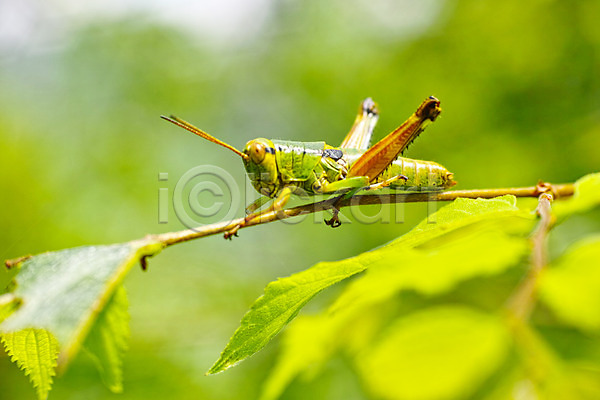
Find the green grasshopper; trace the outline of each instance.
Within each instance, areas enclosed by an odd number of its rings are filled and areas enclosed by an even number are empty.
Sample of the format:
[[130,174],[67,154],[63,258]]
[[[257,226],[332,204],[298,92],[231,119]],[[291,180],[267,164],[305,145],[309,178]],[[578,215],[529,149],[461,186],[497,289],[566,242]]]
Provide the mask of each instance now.
[[[379,116],[376,104],[369,97],[362,102],[352,127],[338,149],[323,142],[302,142],[260,138],[250,140],[242,152],[185,121],[173,116],[162,118],[212,142],[232,150],[242,158],[248,176],[253,186],[262,196],[246,208],[247,215],[243,222],[226,233],[224,238],[229,239],[242,227],[268,213],[281,211],[293,194],[315,195],[341,193],[346,197],[350,197],[360,190],[372,190],[387,187],[409,191],[430,192],[443,190],[454,185],[453,176],[446,168],[434,162],[399,157],[429,123],[433,122],[441,112],[439,100],[430,95],[402,125],[371,147],[370,140]],[[326,224],[335,227],[339,226],[338,211],[334,203],[333,216]],[[275,199],[270,207],[262,211],[257,211],[271,199]]]

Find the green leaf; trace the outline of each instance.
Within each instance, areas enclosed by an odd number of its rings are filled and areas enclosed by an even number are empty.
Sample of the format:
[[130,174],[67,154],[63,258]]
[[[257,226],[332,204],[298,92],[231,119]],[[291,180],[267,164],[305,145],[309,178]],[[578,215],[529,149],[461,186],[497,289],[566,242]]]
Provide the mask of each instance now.
[[208,372],[208,374],[218,373],[232,366],[255,353],[263,347],[290,321],[294,318],[302,307],[320,291],[338,282],[364,270],[365,266],[350,259],[343,262],[322,262],[304,271],[268,284],[263,295],[253,304],[247,314],[243,318],[239,327],[217,361]]
[[600,270],[599,266],[600,254],[600,235],[580,241],[572,246],[563,256],[545,270],[540,278],[539,287],[540,299],[551,308],[560,319],[567,323],[587,331],[596,332],[600,331]]
[[40,400],[46,399],[52,384],[52,378],[56,373],[57,359],[59,350],[58,343],[51,333],[45,330],[28,328],[14,333],[4,333],[1,335],[6,351],[10,356],[12,361],[17,363],[20,368],[24,370],[36,389],[38,397]]
[[516,351],[523,375],[516,383],[521,383],[526,380],[529,384],[527,398],[535,398],[551,400],[574,399],[600,399],[600,369],[597,363],[591,363],[585,360],[574,360],[570,361],[560,358],[552,344],[547,342],[534,328],[524,321],[512,320],[510,324]]
[[570,365],[565,378],[575,387],[580,399],[586,399],[595,400],[600,398],[600,370],[597,365],[589,366],[591,365],[582,364],[584,365]]
[[[207,373],[219,373],[261,349],[287,324],[294,318],[302,307],[319,292],[336,283],[375,265],[399,264],[404,262],[405,257],[417,247],[422,251],[433,252],[445,243],[460,239],[463,235],[461,228],[470,229],[469,225],[478,225],[477,229],[490,230],[502,228],[504,232],[516,232],[522,234],[531,230],[536,219],[532,213],[521,211],[516,207],[514,196],[505,196],[494,199],[459,199],[432,215],[429,220],[435,220],[435,225],[424,221],[409,233],[383,247],[346,260],[320,263],[304,271],[271,283],[265,288],[265,294],[255,302],[217,361]],[[509,238],[500,243],[508,245],[507,252],[498,255],[499,261],[491,261],[481,267],[484,273],[494,273],[520,257],[526,248],[525,240]],[[421,280],[431,280],[436,286],[449,286],[446,282],[422,274]],[[450,246],[445,254],[452,253],[459,259],[464,248]],[[463,267],[462,277],[474,276],[472,263]],[[498,235],[488,235],[485,239],[489,241],[496,241],[504,239]],[[440,263],[438,269],[449,269]],[[457,275],[462,274],[459,266]],[[491,258],[487,253],[485,258]],[[451,234],[458,232],[455,237]],[[414,267],[415,274],[418,268]]]
[[96,323],[89,334],[84,344],[84,346],[92,355],[101,373],[104,382],[111,391],[118,393],[122,392],[123,388],[122,382],[123,378],[122,365],[122,360],[127,347],[127,343],[130,334],[129,325],[128,302],[126,292],[123,287],[118,287],[114,293],[111,299],[98,317]]
[[528,220],[534,218],[529,213],[519,210],[516,204],[516,197],[511,195],[507,195],[489,199],[476,199],[458,198],[448,205],[443,207],[435,213],[422,221],[414,228],[410,232],[391,242],[386,246],[394,246],[403,245],[416,246],[423,242],[444,234],[449,230],[453,230],[482,221],[488,220],[490,215],[498,217],[519,217]]
[[516,204],[516,197],[511,195],[505,195],[490,199],[484,199],[480,198],[476,199],[458,198],[453,202],[422,221],[411,231],[412,234],[428,230],[437,229],[441,226],[448,224],[456,225],[458,221],[462,220],[468,223],[470,218],[483,216],[494,213],[509,211],[518,211]]
[[495,374],[489,386],[477,392],[476,399],[481,400],[530,399],[551,400],[562,400],[566,399],[587,400],[596,400],[600,398],[600,372],[597,368],[559,361],[554,370],[540,375],[538,365],[532,365],[528,368],[515,360],[514,366],[506,371]]
[[575,213],[582,213],[600,205],[600,173],[595,173],[584,176],[575,183],[574,195],[566,199],[557,201],[553,205],[553,212],[559,219]]
[[[282,341],[280,357],[265,385],[262,399],[269,400],[277,398],[296,375],[314,368],[329,358],[336,349],[342,347],[345,352],[351,354],[363,348],[374,335],[382,322],[375,320],[394,294],[403,289],[413,289],[429,295],[438,294],[451,289],[459,282],[477,276],[496,274],[517,263],[529,251],[529,242],[526,236],[535,224],[533,214],[517,210],[515,203],[515,197],[505,196],[500,198],[485,200],[460,199],[440,210],[427,220],[435,220],[435,225],[424,221],[404,236],[379,249],[353,258],[369,266],[366,275],[353,282],[339,299],[328,314],[306,318],[298,318],[288,330]],[[375,253],[380,258],[372,258]]]
[[22,303],[21,307],[1,323],[0,332],[16,332],[27,328],[46,329],[59,341],[61,350],[58,361],[59,368],[64,368],[79,350],[83,341],[102,310],[131,267],[137,263],[141,257],[153,255],[159,252],[163,247],[161,243],[148,240],[141,240],[128,243],[102,246],[87,246],[36,255],[23,262],[16,278],[16,286],[13,293]]
[[460,307],[439,307],[418,312],[400,319],[390,326],[377,341],[356,360],[360,372],[367,385],[374,394],[384,399],[409,399],[414,400],[467,398],[493,373],[502,365],[510,345],[510,337],[501,319],[494,315],[488,315],[471,309]]
[[387,321],[391,308],[396,311],[394,307],[384,307],[373,309],[357,318],[349,318],[349,315],[340,313],[334,314],[325,313],[316,315],[300,315],[287,329],[281,341],[278,359],[263,387],[260,400],[276,400],[296,376],[303,373],[303,377],[309,379],[318,373],[323,364],[337,351],[341,349],[347,354],[354,355],[370,342],[380,329],[383,323]]
[[314,315],[312,316],[302,316],[298,317],[282,339],[280,355],[277,364],[273,369],[263,388],[260,400],[273,400],[278,398],[296,375],[300,372],[312,367],[316,368],[336,350],[338,343],[329,332],[338,331],[337,321],[326,315]]
[[[286,332],[282,344],[280,359],[268,379],[264,389],[264,400],[276,399],[296,375],[308,369],[316,363],[322,363],[340,346],[348,346],[347,342],[341,343],[344,330],[339,328],[348,327],[355,336],[357,328],[365,329],[365,324],[374,328],[379,325],[369,320],[383,305],[387,304],[398,291],[412,289],[429,295],[438,294],[449,290],[460,281],[476,276],[495,274],[502,271],[518,262],[528,252],[529,244],[526,237],[516,238],[497,232],[488,232],[476,229],[462,237],[428,251],[407,250],[406,258],[401,265],[396,264],[397,254],[390,252],[388,258],[384,257],[376,264],[372,264],[365,275],[351,284],[334,305],[331,313],[308,320],[299,317]],[[345,324],[349,319],[354,325]]]
[[429,296],[440,294],[451,290],[459,283],[478,276],[488,276],[500,273],[517,265],[528,253],[530,246],[528,239],[524,236],[518,237],[511,236],[501,231],[490,231],[474,225],[470,230],[461,229],[461,237],[455,237],[446,242],[437,239],[426,247],[401,249],[396,247],[391,251],[381,251],[381,260],[371,265],[365,276],[351,283],[330,309],[334,312],[348,310],[351,306],[352,310],[359,310],[366,306],[384,302],[402,290],[413,290]]
[[426,295],[437,295],[450,290],[459,283],[478,276],[487,276],[500,273],[518,264],[530,250],[530,244],[527,236],[536,223],[533,214],[517,210],[512,203],[507,203],[501,199],[483,200],[458,199],[460,200],[440,210],[437,224],[433,227],[421,224],[412,231],[377,251],[379,259],[371,264],[365,276],[351,283],[330,309],[335,312],[353,308],[359,312],[362,307],[386,301],[400,291],[411,289]]

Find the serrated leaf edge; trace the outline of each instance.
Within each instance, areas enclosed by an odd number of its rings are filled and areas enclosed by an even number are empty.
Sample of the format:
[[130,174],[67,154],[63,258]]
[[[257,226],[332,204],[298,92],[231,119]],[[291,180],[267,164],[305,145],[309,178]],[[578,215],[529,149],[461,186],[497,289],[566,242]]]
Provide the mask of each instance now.
[[[96,363],[105,384],[113,393],[121,393],[123,389],[123,357],[128,348],[128,340],[130,337],[128,306],[128,301],[125,289],[120,285],[115,291],[113,296],[107,306],[110,306],[116,296],[120,296],[125,309],[114,309],[112,315],[106,315],[104,329],[98,333],[102,346],[106,347],[106,343],[112,339],[114,343],[114,355],[113,364],[107,365],[102,363],[102,359],[94,350],[93,346],[90,346],[89,339],[89,334],[84,343],[84,347]],[[123,312],[125,319],[124,323],[126,327],[124,335],[115,334],[119,329],[115,329],[116,323],[115,311],[118,313]],[[116,382],[111,383],[108,378],[109,373],[106,368],[112,368],[115,376]],[[91,335],[95,328],[98,329],[97,321],[90,332]],[[107,307],[102,311],[107,313]]]
[[[16,363],[19,368],[24,371],[26,376],[28,376],[37,393],[39,399],[46,399],[51,388],[53,381],[52,377],[56,375],[58,354],[58,350],[59,346],[57,341],[51,333],[43,329],[37,329],[30,328],[12,333],[4,333],[0,334],[1,340],[4,345],[5,350],[10,357],[12,362]],[[18,354],[15,353],[15,336],[27,332],[25,348],[27,349],[29,340],[32,334],[35,340],[36,349],[35,354],[37,356],[36,365],[40,372],[40,379],[39,382],[33,374],[35,368],[29,368],[28,366],[30,359],[24,360],[20,359]],[[50,369],[42,364],[40,356],[44,351],[48,353],[50,360]],[[44,344],[45,349],[40,349],[40,343]],[[42,374],[43,370],[47,374]]]
[[101,296],[97,300],[94,306],[90,311],[87,318],[84,318],[66,347],[60,353],[58,359],[58,368],[59,372],[63,372],[74,357],[80,350],[82,345],[101,312],[104,308],[116,289],[122,282],[125,276],[134,265],[139,262],[142,257],[149,257],[158,254],[165,246],[162,242],[146,240],[137,240],[130,242],[130,245],[137,248],[133,254],[124,262],[113,276],[112,280],[108,281],[107,288]]

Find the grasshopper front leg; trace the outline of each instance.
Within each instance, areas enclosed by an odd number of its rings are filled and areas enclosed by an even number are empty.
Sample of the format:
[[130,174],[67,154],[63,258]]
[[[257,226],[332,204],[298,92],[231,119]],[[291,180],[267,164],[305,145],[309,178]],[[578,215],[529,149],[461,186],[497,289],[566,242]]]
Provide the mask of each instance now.
[[[224,238],[231,240],[233,236],[237,236],[239,229],[253,222],[260,221],[261,217],[274,211],[279,214],[283,209],[283,208],[288,202],[295,189],[293,186],[285,186],[278,194],[271,205],[265,210],[247,215],[244,219],[242,223],[236,226],[224,234]],[[255,206],[258,201],[256,201],[247,208],[255,207],[254,211],[261,206]],[[263,198],[259,198],[260,201]]]
[[263,205],[272,200],[270,197],[266,196],[261,196],[256,200],[245,208],[245,212],[247,216],[253,213],[257,210],[261,208]]

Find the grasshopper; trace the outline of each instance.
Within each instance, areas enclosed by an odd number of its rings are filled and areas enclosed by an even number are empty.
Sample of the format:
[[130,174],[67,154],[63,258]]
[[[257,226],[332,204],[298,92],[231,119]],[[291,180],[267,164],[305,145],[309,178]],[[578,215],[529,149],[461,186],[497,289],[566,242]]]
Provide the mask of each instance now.
[[[438,163],[399,157],[402,153],[427,126],[437,118],[441,111],[439,100],[430,95],[403,124],[370,148],[370,142],[379,114],[376,104],[369,97],[362,102],[352,127],[339,147],[334,147],[322,142],[305,142],[258,138],[249,141],[242,152],[185,121],[174,116],[162,118],[212,142],[228,148],[241,157],[252,185],[262,196],[246,208],[246,216],[243,222],[224,234],[228,240],[242,227],[268,213],[281,211],[293,194],[319,195],[323,194],[342,193],[344,197],[349,197],[361,190],[380,189],[386,187],[408,191],[432,192],[446,189],[454,185],[453,174]],[[339,225],[338,210],[334,202],[333,217],[325,223],[335,228]],[[274,202],[264,211],[257,211],[272,198]]]

